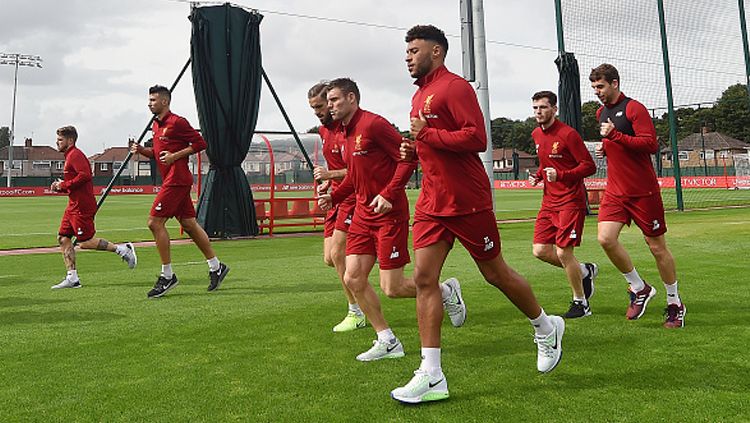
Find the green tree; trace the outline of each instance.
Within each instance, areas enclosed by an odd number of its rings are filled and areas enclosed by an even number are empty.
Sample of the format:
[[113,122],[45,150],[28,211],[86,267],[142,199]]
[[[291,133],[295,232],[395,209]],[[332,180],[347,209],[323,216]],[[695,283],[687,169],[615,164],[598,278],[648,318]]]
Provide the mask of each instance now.
[[600,106],[600,103],[596,101],[589,101],[582,104],[581,111],[582,109],[582,138],[586,141],[600,140],[599,123],[596,117],[596,113]]
[[744,84],[737,84],[727,88],[722,94],[714,108],[714,118],[716,130],[732,137],[745,141],[750,141],[750,113],[748,105],[748,93]]
[[311,134],[318,134],[320,126],[318,125],[315,126],[307,130],[306,133]]
[[9,127],[3,126],[4,127],[0,127],[0,148],[7,147],[10,143],[10,132]]

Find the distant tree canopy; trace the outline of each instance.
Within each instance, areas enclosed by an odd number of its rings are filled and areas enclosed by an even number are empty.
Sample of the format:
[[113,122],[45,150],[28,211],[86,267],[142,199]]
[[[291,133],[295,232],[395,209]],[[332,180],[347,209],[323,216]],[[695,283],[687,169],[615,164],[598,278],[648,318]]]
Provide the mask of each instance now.
[[9,127],[3,126],[4,127],[0,127],[0,148],[7,147],[10,143],[10,132]]

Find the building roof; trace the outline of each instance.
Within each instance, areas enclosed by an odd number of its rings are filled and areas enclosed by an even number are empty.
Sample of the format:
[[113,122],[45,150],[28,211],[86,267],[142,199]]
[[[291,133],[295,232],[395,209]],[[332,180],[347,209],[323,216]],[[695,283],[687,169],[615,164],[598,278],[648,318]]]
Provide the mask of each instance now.
[[[49,146],[34,146],[28,147],[15,145],[13,152],[13,160],[51,161],[64,161],[65,159],[64,154]],[[8,148],[7,146],[0,149],[0,160],[8,160]]]
[[[704,132],[701,138],[701,133],[694,133],[678,141],[678,150],[683,151],[695,150],[698,151],[703,149],[705,144],[705,149],[710,150],[741,150],[750,149],[750,144],[717,132]],[[672,149],[668,147],[662,149],[662,152],[668,152]]]
[[[103,152],[94,154],[88,158],[90,162],[106,163],[123,162],[129,151],[129,147],[111,147],[105,149]],[[143,162],[147,162],[151,159],[140,154],[136,154],[130,159]]]

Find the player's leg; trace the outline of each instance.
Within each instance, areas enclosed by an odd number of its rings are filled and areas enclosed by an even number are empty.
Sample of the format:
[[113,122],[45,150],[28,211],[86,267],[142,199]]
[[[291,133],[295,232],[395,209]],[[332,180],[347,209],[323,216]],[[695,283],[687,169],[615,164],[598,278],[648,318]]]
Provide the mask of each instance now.
[[557,267],[563,267],[556,253],[554,242],[557,229],[554,225],[551,218],[552,212],[545,210],[540,210],[535,221],[532,249],[533,255],[538,259]]
[[561,262],[573,294],[573,298],[569,310],[562,316],[566,318],[576,318],[588,316],[592,313],[583,288],[583,275],[580,263],[574,254],[574,246],[570,245],[565,247],[556,246],[556,254]]
[[128,266],[131,269],[135,268],[137,264],[137,256],[133,244],[129,242],[124,244],[115,244],[104,239],[96,237],[93,237],[87,241],[78,243],[78,246],[82,249],[92,249],[100,251],[115,252]]
[[336,271],[340,281],[348,303],[348,309],[346,317],[338,324],[333,329],[334,332],[346,332],[365,327],[366,323],[365,315],[357,302],[356,298],[344,281],[344,277],[346,266],[346,240],[347,234],[345,231],[334,229],[332,235],[325,239],[327,252],[332,264]]
[[[190,237],[205,257],[209,268],[209,280],[208,291],[213,291],[219,288],[230,269],[225,263],[220,262],[213,249],[209,238],[206,232],[197,222],[194,216],[190,217],[179,217],[180,224],[184,230]],[[190,205],[192,209],[192,202]]]
[[161,264],[161,272],[153,288],[147,294],[147,298],[157,298],[164,295],[178,284],[178,280],[172,269],[171,263],[170,240],[169,234],[166,228],[166,222],[169,218],[151,215],[148,220],[148,226],[154,237]]
[[398,222],[391,222],[380,225],[377,231],[377,252],[380,270],[380,286],[385,295],[391,298],[416,298],[416,287],[413,279],[404,277],[404,266],[410,262],[408,247],[408,219]]
[[[53,289],[76,288],[80,288],[81,286],[80,281],[77,274],[75,252],[75,248],[71,235],[58,234],[58,241],[65,265],[67,270],[66,277],[59,283],[50,287]],[[61,228],[61,233],[65,224],[65,219]]]

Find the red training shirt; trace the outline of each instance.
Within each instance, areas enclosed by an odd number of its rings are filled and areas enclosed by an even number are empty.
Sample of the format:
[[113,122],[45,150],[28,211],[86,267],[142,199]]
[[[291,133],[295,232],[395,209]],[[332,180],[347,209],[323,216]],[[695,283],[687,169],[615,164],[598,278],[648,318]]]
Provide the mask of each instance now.
[[64,176],[64,181],[60,183],[60,188],[62,192],[68,192],[69,200],[65,213],[71,213],[83,215],[94,215],[97,209],[93,191],[93,187],[91,166],[89,161],[82,151],[72,146],[65,151]]
[[[558,210],[573,209],[586,209],[586,203],[585,190],[583,181],[585,177],[592,175],[596,170],[596,166],[580,135],[571,127],[556,119],[546,130],[539,126],[531,133],[536,145],[540,165],[536,174],[537,178],[544,181],[544,193],[542,203],[542,209]],[[552,166],[557,172],[557,177],[555,182],[546,181],[546,173],[543,169]]]
[[[617,121],[613,122],[617,125],[603,141],[603,146],[607,159],[607,183],[606,192],[615,195],[633,197],[648,196],[659,192],[659,186],[650,156],[658,152],[658,146],[655,129],[650,116],[645,106],[633,99],[629,99],[625,109],[625,117],[632,127],[632,135],[623,132]],[[597,119],[600,119],[602,113],[605,108],[612,109],[627,98],[622,93],[614,104],[606,104],[600,107],[597,112]]]
[[153,139],[153,149],[144,149],[143,154],[155,158],[163,181],[162,186],[191,186],[193,182],[193,176],[188,166],[188,156],[182,158],[169,165],[163,164],[159,158],[162,151],[175,153],[189,146],[193,147],[194,153],[198,153],[206,148],[207,144],[200,134],[191,126],[185,118],[169,112],[163,120],[155,119],[152,125]]
[[[416,162],[400,160],[400,145],[402,141],[401,135],[387,120],[380,116],[362,109],[357,109],[348,125],[342,125],[341,129],[345,138],[344,152],[348,165],[347,175],[338,187],[331,193],[333,204],[339,204],[354,191],[356,198],[355,214],[364,220],[375,222],[390,219],[409,219],[409,206],[404,188],[416,167]],[[374,198],[378,194],[390,202],[394,206],[388,214],[375,214],[370,204]]]
[[[344,157],[344,145],[345,139],[342,132],[340,122],[333,121],[326,125],[319,127],[319,131],[323,144],[323,155],[325,159],[328,170],[336,170],[347,169],[347,164]],[[335,190],[343,180],[331,179],[331,189]],[[355,199],[354,195],[351,195],[341,203],[354,205]]]
[[418,118],[420,110],[428,123],[416,136],[416,151],[423,170],[422,189],[415,208],[428,215],[441,216],[459,216],[493,209],[489,179],[478,153],[487,150],[487,140],[484,120],[474,90],[467,81],[442,66],[414,82],[419,87],[412,98],[411,118]]

